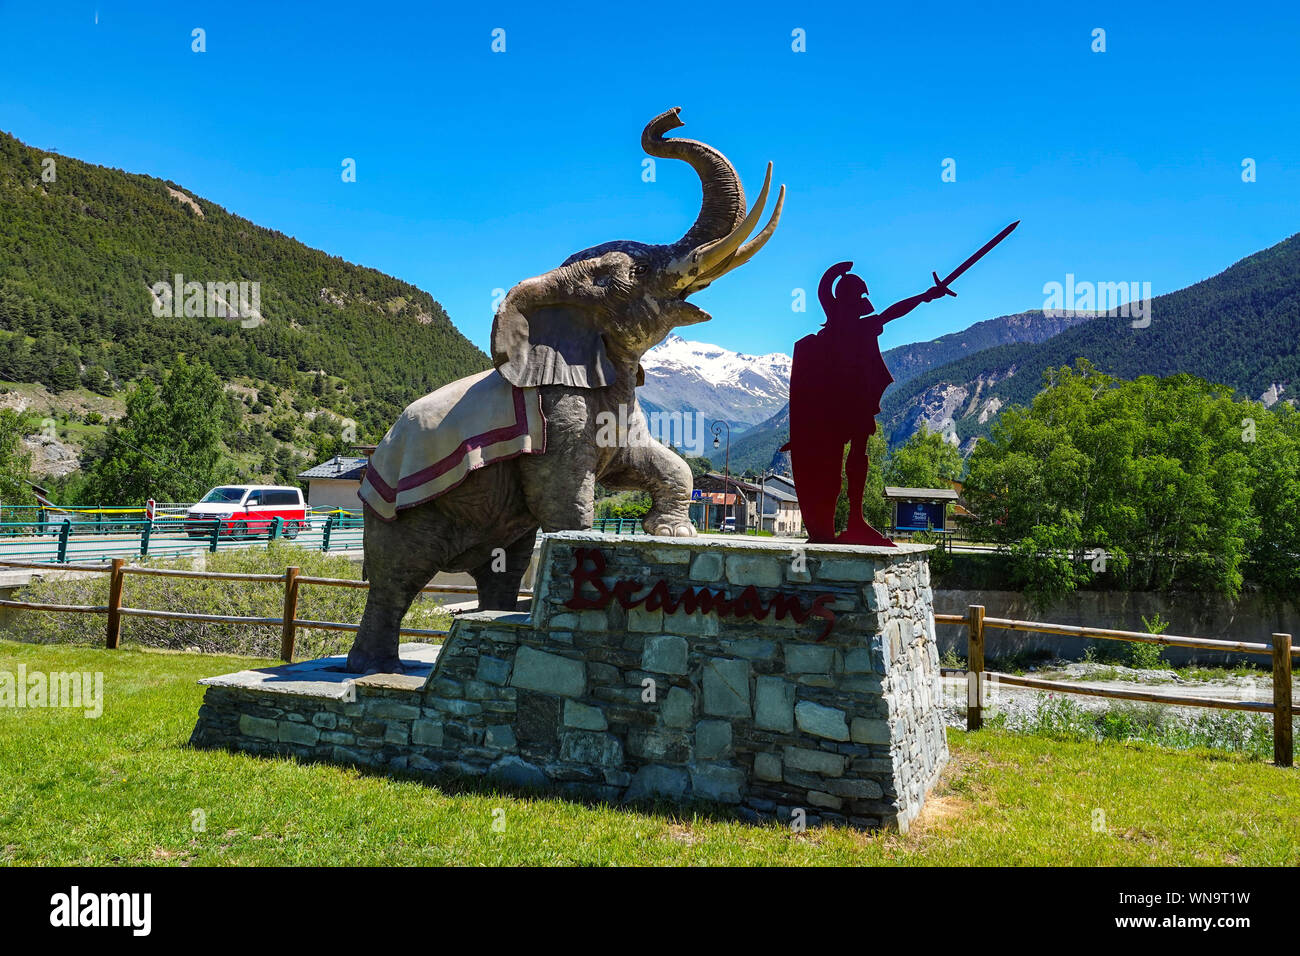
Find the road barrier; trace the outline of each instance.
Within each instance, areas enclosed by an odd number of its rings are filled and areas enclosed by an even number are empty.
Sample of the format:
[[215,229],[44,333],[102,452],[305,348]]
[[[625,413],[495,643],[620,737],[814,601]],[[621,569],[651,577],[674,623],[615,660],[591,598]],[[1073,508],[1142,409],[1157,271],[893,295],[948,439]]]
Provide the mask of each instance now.
[[[248,546],[253,541],[293,540],[297,545],[326,552],[361,548],[364,522],[359,512],[336,511],[309,513],[306,522],[275,520],[229,522],[220,518],[193,520],[182,514],[163,514],[151,517],[136,518],[95,519],[21,520],[0,522],[0,558],[60,562],[110,560],[115,557],[149,557],[176,556],[201,550],[215,552],[223,548]],[[14,508],[5,508],[7,514],[13,514]]]

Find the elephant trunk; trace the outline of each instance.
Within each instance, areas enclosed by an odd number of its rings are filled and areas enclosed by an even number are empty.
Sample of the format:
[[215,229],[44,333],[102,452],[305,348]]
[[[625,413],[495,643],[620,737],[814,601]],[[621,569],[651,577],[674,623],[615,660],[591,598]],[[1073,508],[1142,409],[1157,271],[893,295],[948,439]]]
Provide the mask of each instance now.
[[643,148],[651,156],[680,159],[689,163],[700,177],[703,193],[701,209],[695,223],[681,239],[665,248],[668,260],[667,270],[682,297],[705,287],[718,277],[748,261],[767,241],[775,230],[783,206],[784,190],[782,185],[770,221],[751,241],[745,242],[756,226],[767,199],[773,169],[769,163],[764,183],[754,207],[747,212],[745,195],[738,173],[721,153],[704,143],[684,138],[664,138],[664,132],[684,125],[678,116],[680,108],[673,108],[659,115],[645,127],[642,137]]
[[646,153],[654,157],[680,159],[690,164],[700,178],[703,192],[701,209],[695,222],[683,237],[669,247],[672,259],[687,255],[700,246],[726,236],[745,218],[746,201],[739,175],[729,161],[717,150],[699,141],[682,138],[664,138],[664,133],[684,125],[679,116],[680,108],[673,108],[659,115],[646,126],[642,135],[642,146]]

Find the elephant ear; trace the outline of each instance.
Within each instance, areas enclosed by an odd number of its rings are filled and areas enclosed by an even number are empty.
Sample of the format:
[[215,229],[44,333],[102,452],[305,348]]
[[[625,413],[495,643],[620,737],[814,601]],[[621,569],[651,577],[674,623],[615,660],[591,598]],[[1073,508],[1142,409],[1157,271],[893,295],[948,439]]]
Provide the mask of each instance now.
[[595,310],[572,304],[530,304],[512,302],[508,296],[493,321],[491,345],[493,363],[501,374],[514,385],[521,387],[561,385],[583,388],[601,388],[613,384],[618,375],[608,356]]

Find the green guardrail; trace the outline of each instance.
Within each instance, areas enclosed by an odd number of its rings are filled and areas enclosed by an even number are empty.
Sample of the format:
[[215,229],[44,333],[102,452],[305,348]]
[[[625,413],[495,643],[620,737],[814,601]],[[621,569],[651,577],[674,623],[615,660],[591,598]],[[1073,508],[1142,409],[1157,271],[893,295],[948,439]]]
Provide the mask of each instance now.
[[607,533],[620,534],[645,534],[640,518],[598,518],[593,521],[593,530]]
[[322,516],[308,515],[306,522],[277,519],[261,521],[231,521],[227,519],[190,519],[183,516],[162,516],[152,519],[82,520],[0,521],[0,559],[68,563],[102,561],[117,557],[163,557],[204,550],[212,552],[231,547],[249,547],[251,542],[289,540],[300,546],[326,552],[361,548],[364,524],[361,515],[346,512]]

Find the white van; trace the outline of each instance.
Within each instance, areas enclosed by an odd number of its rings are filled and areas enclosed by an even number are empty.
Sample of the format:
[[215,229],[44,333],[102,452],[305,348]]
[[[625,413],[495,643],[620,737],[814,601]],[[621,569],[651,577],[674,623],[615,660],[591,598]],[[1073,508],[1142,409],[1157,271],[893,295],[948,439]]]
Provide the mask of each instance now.
[[186,530],[192,536],[211,535],[215,520],[220,520],[220,534],[236,537],[271,536],[277,518],[282,519],[281,532],[287,538],[294,539],[302,528],[310,527],[301,489],[287,486],[229,485],[214,488],[187,511]]

